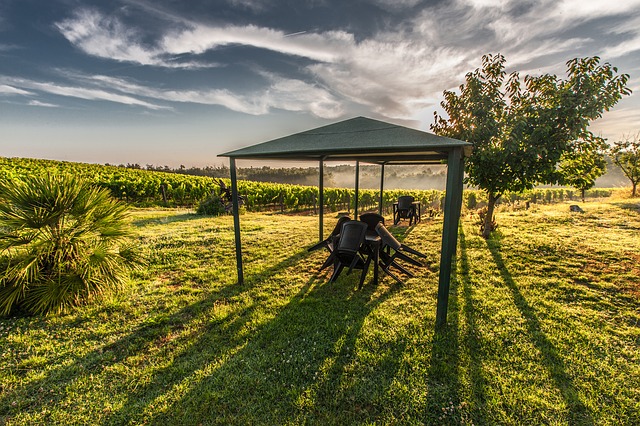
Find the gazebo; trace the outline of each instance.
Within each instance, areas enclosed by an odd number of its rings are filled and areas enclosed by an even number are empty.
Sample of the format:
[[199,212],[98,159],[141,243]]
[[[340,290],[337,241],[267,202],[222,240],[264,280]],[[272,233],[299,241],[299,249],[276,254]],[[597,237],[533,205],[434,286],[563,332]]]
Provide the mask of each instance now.
[[447,173],[437,307],[436,322],[438,326],[446,324],[452,261],[455,255],[458,233],[458,227],[462,202],[463,176],[463,159],[472,151],[470,143],[364,117],[357,117],[218,155],[230,158],[230,165],[238,282],[243,283],[243,270],[236,168],[236,159],[303,160],[319,161],[319,240],[323,240],[324,166],[325,161],[356,161],[355,191],[356,205],[355,217],[357,217],[359,174],[360,162],[381,165],[380,197],[379,209],[381,213],[384,185],[384,166],[389,165],[447,164]]

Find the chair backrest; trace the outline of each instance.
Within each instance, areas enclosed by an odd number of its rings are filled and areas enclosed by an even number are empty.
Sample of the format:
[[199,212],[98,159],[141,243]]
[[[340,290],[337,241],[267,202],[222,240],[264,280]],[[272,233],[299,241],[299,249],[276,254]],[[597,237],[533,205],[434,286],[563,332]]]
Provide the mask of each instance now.
[[352,220],[344,223],[341,230],[337,249],[339,253],[356,253],[364,241],[367,228],[366,223],[358,221]]
[[412,204],[414,201],[414,197],[412,196],[400,196],[398,199],[398,209],[401,210],[407,210],[411,208]]
[[361,221],[367,224],[368,230],[373,231],[375,231],[376,226],[379,222],[384,224],[384,217],[376,213],[370,212],[372,213],[365,213],[361,215],[360,216],[360,221]]
[[375,229],[378,234],[381,238],[383,245],[389,246],[397,251],[401,248],[401,244],[388,230],[382,223],[378,223]]
[[336,225],[330,235],[330,237],[337,235],[341,232],[342,225],[346,222],[351,220],[352,219],[348,216],[341,216],[338,220],[338,221]]

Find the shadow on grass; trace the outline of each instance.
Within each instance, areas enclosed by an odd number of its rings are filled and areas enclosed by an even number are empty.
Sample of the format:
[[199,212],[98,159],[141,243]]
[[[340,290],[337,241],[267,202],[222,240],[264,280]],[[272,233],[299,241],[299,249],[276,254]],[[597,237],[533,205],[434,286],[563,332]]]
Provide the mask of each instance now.
[[470,383],[471,387],[472,415],[475,423],[480,424],[486,424],[486,398],[485,387],[487,381],[483,373],[481,354],[482,346],[478,337],[478,329],[475,318],[476,316],[473,298],[473,285],[471,280],[469,260],[467,251],[466,238],[464,231],[460,227],[459,238],[460,264],[459,273],[455,274],[462,284],[462,292],[464,300],[465,330],[462,340],[462,347],[468,350]]
[[337,421],[333,417],[338,411],[344,415],[340,421],[370,421],[381,415],[381,408],[372,402],[371,393],[384,394],[395,375],[404,347],[401,342],[387,349],[388,353],[378,365],[362,366],[368,370],[364,377],[355,374],[360,367],[354,365],[356,342],[366,318],[393,290],[377,295],[375,286],[367,285],[360,291],[354,291],[353,280],[340,280],[332,284],[323,284],[324,278],[314,275],[283,306],[269,307],[266,301],[256,301],[235,315],[234,319],[211,324],[192,337],[193,342],[178,354],[170,365],[156,371],[145,386],[140,387],[130,394],[123,407],[106,420],[104,424],[138,423],[167,424],[273,424],[315,422],[326,425]]
[[429,385],[429,392],[427,402],[427,408],[430,412],[438,414],[444,425],[448,422],[454,423],[454,419],[445,418],[449,413],[445,411],[452,404],[456,406],[461,402],[460,362],[459,315],[459,308],[457,292],[457,279],[455,273],[452,273],[452,279],[448,304],[447,317],[447,322],[446,326],[436,328],[432,339],[430,364],[427,377]]
[[515,304],[525,321],[531,340],[536,346],[541,355],[541,361],[545,366],[567,405],[570,424],[594,425],[594,421],[587,408],[581,400],[570,376],[566,370],[565,364],[557,349],[545,334],[533,308],[522,294],[507,267],[500,251],[500,242],[489,238],[487,245],[504,283],[511,292]]
[[[429,397],[428,408],[430,412],[438,413],[439,424],[487,424],[486,415],[486,397],[485,390],[486,380],[482,372],[481,345],[476,334],[475,313],[472,295],[472,284],[469,273],[470,269],[464,233],[460,228],[460,235],[458,268],[453,268],[446,327],[436,327],[432,342],[431,362],[428,375],[429,385]],[[467,352],[469,381],[471,388],[471,395],[462,395],[463,386],[461,376],[464,367],[461,363],[462,352]],[[461,324],[460,315],[464,314],[464,328]],[[469,400],[469,405],[462,404],[465,399]]]
[[629,210],[636,213],[640,214],[640,198],[637,198],[635,202],[631,201],[619,202],[615,202],[611,203],[615,206],[616,206],[625,210]]
[[165,225],[169,223],[181,222],[200,219],[207,217],[207,216],[198,215],[192,212],[191,213],[175,214],[168,212],[167,216],[147,218],[141,219],[136,219],[131,222],[133,226],[137,227],[141,227],[149,225]]
[[[197,333],[206,333],[213,328],[225,331],[218,336],[227,345],[225,341],[235,335],[250,319],[255,306],[250,306],[236,315],[217,321],[213,319],[209,325],[185,336],[173,337],[195,321],[203,321],[210,317],[215,317],[214,312],[218,304],[227,304],[232,298],[241,299],[243,294],[251,291],[252,286],[247,283],[243,285],[230,284],[208,294],[198,302],[189,305],[169,315],[162,312],[150,318],[131,332],[119,339],[43,373],[38,379],[30,382],[15,392],[0,394],[0,407],[8,407],[7,411],[0,408],[0,415],[12,416],[21,411],[38,412],[46,405],[54,405],[65,399],[67,393],[66,386],[90,374],[101,374],[104,370],[117,365],[129,366],[131,359],[147,352],[161,342],[175,346],[185,343],[195,338]],[[274,276],[300,258],[302,251],[285,259],[262,273],[263,277]],[[20,399],[24,399],[24,403],[15,407],[11,406],[10,401],[21,393]],[[56,387],[57,392],[51,395],[42,393],[42,388],[50,389]]]

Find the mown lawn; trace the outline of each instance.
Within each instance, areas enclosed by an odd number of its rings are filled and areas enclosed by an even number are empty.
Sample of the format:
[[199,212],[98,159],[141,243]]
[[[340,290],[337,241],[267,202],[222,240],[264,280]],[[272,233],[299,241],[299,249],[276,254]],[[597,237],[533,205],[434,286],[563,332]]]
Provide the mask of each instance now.
[[640,203],[626,198],[583,202],[584,214],[570,212],[568,204],[536,206],[527,211],[500,211],[498,233],[488,242],[478,236],[474,218],[464,215],[447,327],[437,332],[434,326],[439,259],[441,219],[423,220],[418,226],[390,228],[403,242],[428,254],[428,265],[402,287],[386,276],[377,287],[369,283],[357,291],[357,274],[343,275],[335,284],[327,284],[329,271],[316,272],[326,253],[305,251],[317,238],[317,217],[246,213],[242,218],[246,284],[236,285],[231,217],[207,218],[176,210],[136,210],[131,218],[147,263],[124,293],[66,316],[0,319],[0,425],[60,424],[240,424],[535,424],[640,425]]

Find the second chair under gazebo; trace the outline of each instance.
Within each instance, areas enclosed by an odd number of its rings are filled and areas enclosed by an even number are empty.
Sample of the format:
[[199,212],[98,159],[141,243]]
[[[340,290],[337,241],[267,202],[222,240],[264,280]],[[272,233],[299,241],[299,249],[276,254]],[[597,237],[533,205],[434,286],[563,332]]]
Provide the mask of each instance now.
[[402,280],[390,270],[394,268],[411,277],[415,275],[397,261],[397,258],[419,267],[425,266],[421,262],[409,256],[408,253],[425,259],[426,255],[399,242],[381,222],[376,227],[376,233],[380,236],[382,245],[379,254],[380,258],[379,265],[384,272],[400,283],[404,284]]

